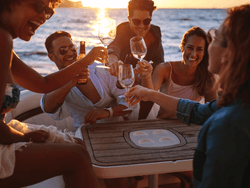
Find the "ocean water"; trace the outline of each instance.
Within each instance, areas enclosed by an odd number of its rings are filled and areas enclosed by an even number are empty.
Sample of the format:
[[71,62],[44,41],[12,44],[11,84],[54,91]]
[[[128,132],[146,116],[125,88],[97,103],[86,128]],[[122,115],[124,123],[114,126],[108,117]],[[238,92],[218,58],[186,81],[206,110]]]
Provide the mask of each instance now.
[[[112,18],[116,20],[118,24],[127,20],[127,9],[107,9],[73,8],[58,8],[55,15],[37,30],[36,33],[28,43],[19,39],[14,39],[14,50],[23,61],[37,71],[42,75],[46,75],[58,71],[54,63],[50,61],[47,55],[44,43],[47,36],[52,33],[58,30],[63,30],[72,34],[73,39],[79,50],[79,45],[81,40],[86,41],[86,53],[95,46],[102,45],[98,37],[98,22],[105,18]],[[153,14],[152,24],[158,25],[161,29],[162,35],[162,42],[164,50],[164,55],[165,61],[172,61],[181,60],[182,56],[179,46],[182,36],[187,30],[193,26],[198,26],[207,31],[212,27],[217,28],[226,16],[226,9],[157,9]]]

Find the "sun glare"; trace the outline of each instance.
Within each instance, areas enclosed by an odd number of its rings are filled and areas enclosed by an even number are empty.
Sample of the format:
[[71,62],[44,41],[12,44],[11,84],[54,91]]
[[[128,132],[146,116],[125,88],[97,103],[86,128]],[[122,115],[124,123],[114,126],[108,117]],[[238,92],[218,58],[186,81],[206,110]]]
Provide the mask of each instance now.
[[99,25],[102,21],[102,23],[105,22],[109,22],[107,21],[111,18],[107,17],[105,8],[100,8],[97,12],[97,20],[93,21],[91,26],[93,29],[93,30],[92,34],[94,35],[98,35],[98,32],[100,25]]
[[[82,2],[83,7],[87,7],[100,8],[127,8],[128,2],[130,0],[81,0]],[[70,0],[73,1],[80,1],[78,0]]]

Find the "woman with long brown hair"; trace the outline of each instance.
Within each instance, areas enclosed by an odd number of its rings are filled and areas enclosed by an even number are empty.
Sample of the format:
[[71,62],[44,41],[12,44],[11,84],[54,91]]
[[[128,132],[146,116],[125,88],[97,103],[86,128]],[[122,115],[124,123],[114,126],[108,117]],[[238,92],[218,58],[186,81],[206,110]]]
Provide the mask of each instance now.
[[[151,89],[160,90],[160,92],[167,94],[171,96],[193,100],[199,102],[204,96],[205,102],[209,102],[217,97],[215,88],[213,88],[215,82],[215,78],[213,74],[208,71],[208,55],[207,51],[208,45],[206,32],[199,27],[192,27],[184,34],[180,44],[180,48],[182,53],[182,57],[182,61],[166,62],[157,65],[151,78],[152,66],[146,61],[142,62],[144,63],[139,62],[136,69],[142,76],[142,85]],[[175,116],[162,108],[160,108],[157,118],[167,118]]]
[[141,100],[147,101],[150,100],[159,104],[163,108],[173,113],[176,113],[178,118],[184,121],[188,124],[193,123],[203,125],[199,134],[197,148],[194,155],[193,164],[193,179],[195,188],[205,188],[209,187],[214,188],[249,187],[250,173],[250,50],[250,4],[248,4],[228,9],[228,15],[218,29],[211,29],[208,33],[211,37],[211,42],[208,49],[209,57],[209,71],[220,75],[219,82],[218,82],[220,90],[218,99],[205,104],[201,104],[190,100],[175,98],[159,92],[138,86],[130,89],[126,96],[131,97],[131,105]]

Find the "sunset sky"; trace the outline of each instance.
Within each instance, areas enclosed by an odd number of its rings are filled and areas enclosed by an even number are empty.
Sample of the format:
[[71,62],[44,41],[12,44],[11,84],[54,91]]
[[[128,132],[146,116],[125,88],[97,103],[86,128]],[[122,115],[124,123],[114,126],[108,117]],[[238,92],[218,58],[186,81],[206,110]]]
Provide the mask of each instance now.
[[[247,3],[250,3],[250,0],[154,0],[155,4],[158,8],[226,8],[230,7]],[[112,8],[127,8],[127,5],[129,0],[81,0],[84,7],[96,7],[103,8],[107,7]],[[78,0],[71,0],[74,1],[80,1]]]

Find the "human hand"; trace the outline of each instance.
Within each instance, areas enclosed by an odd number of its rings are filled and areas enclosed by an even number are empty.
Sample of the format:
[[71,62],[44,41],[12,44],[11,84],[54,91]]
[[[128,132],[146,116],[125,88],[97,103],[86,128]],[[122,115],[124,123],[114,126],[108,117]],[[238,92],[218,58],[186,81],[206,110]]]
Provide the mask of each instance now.
[[92,48],[90,52],[83,58],[87,63],[87,65],[91,65],[95,60],[102,62],[106,62],[108,57],[108,53],[106,48],[99,46],[97,47]]
[[84,119],[85,126],[87,123],[94,124],[95,124],[97,120],[108,118],[110,115],[109,111],[102,109],[93,109],[95,110],[90,110],[85,116],[85,121]]
[[89,69],[86,67],[75,77],[74,81],[75,79],[75,82],[76,80],[75,85],[79,82],[82,83],[86,83],[87,81],[90,77]]
[[119,68],[119,66],[123,64],[123,63],[120,59],[119,61],[112,63],[114,64],[109,65],[110,68],[109,71],[110,74],[117,77],[118,80]]
[[41,130],[38,130],[30,132],[24,134],[24,138],[25,142],[27,142],[31,141],[35,143],[40,143],[45,142],[45,141],[49,136],[48,132]]
[[135,68],[134,69],[135,74],[141,75],[140,76],[140,77],[145,79],[146,78],[150,77],[152,74],[153,68],[150,62],[149,62],[145,60],[141,60],[143,61],[138,61],[138,62]]
[[140,102],[141,101],[149,101],[150,99],[149,93],[151,90],[147,88],[143,87],[139,85],[137,85],[131,88],[125,93],[126,101],[132,106]]

